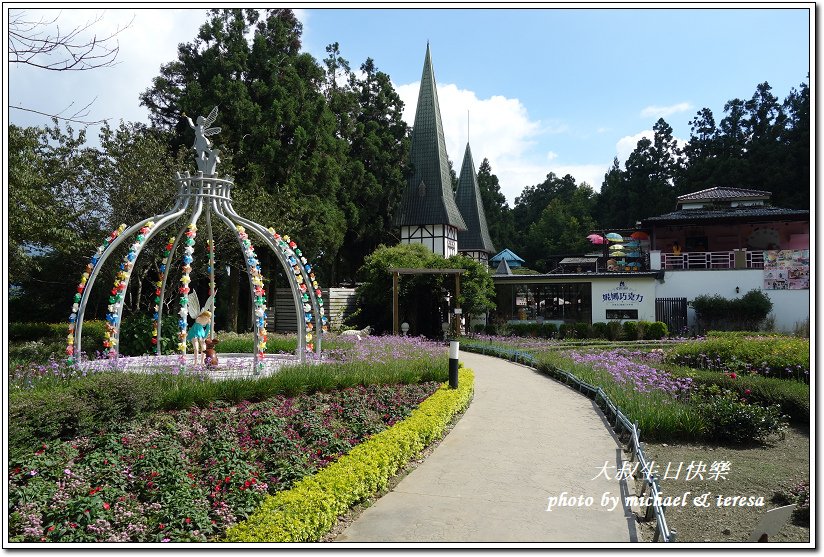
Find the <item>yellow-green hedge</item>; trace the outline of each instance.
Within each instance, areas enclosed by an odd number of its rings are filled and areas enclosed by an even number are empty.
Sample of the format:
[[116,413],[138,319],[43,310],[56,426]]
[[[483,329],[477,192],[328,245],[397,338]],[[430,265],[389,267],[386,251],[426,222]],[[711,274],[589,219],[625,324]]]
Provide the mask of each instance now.
[[291,489],[266,498],[262,504],[246,521],[236,524],[227,531],[224,541],[235,542],[309,542],[318,540],[333,527],[339,517],[351,507],[384,488],[397,471],[433,441],[441,437],[454,416],[468,406],[473,394],[474,375],[470,369],[460,369],[459,374],[459,387],[453,390],[446,383],[411,413],[410,417],[375,435],[316,474],[302,479]]

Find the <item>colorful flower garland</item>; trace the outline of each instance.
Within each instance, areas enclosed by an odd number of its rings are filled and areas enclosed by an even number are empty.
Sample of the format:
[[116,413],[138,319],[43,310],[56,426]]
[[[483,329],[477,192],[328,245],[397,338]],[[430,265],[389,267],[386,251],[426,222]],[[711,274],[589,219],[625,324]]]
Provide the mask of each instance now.
[[171,236],[164,247],[163,260],[159,267],[159,279],[156,283],[155,298],[154,297],[153,330],[151,342],[154,347],[159,343],[158,332],[160,328],[160,306],[162,302],[161,297],[163,282],[165,278],[167,269],[170,264],[171,254],[176,238]]
[[318,303],[322,326],[322,332],[326,332],[328,328],[328,322],[325,314],[324,303],[321,290],[310,265],[296,244],[288,235],[281,237],[271,226],[268,230],[291,266],[300,290],[306,326],[306,351],[310,352],[314,351],[313,334],[314,328],[312,310],[309,293],[301,271],[301,267],[307,272]]
[[245,259],[252,281],[254,289],[254,311],[256,319],[255,324],[259,340],[258,351],[255,355],[256,362],[258,370],[262,370],[264,365],[263,361],[265,354],[267,338],[267,333],[265,325],[266,311],[265,313],[266,301],[266,295],[259,263],[253,247],[243,226],[235,225],[238,232],[238,237],[242,245]]
[[118,316],[128,284],[129,277],[133,268],[134,262],[155,223],[148,220],[139,231],[134,242],[120,264],[120,270],[116,276],[109,300],[108,311],[106,318],[106,330],[103,343],[104,347],[109,349],[107,354],[112,358],[117,356],[117,351],[119,332]]
[[105,251],[110,245],[126,228],[126,224],[122,224],[108,236],[97,249],[95,254],[91,258],[84,271],[77,287],[77,292],[74,297],[74,301],[69,319],[69,323],[66,352],[67,356],[67,363],[71,365],[75,362],[74,339],[75,328],[80,301],[90,275]]
[[181,307],[179,311],[179,328],[178,339],[179,337],[178,350],[185,355],[188,323],[187,319],[188,309],[188,298],[190,278],[192,267],[195,238],[197,234],[197,228],[195,223],[189,224],[185,233],[186,238],[183,258],[182,275],[180,279],[181,286],[179,288],[180,297],[179,302]]

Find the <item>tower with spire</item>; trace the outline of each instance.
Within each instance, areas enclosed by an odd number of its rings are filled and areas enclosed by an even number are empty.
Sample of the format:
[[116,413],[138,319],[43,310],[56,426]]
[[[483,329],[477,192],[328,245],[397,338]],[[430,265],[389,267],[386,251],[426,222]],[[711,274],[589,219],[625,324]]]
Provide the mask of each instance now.
[[467,225],[456,204],[452,186],[433,68],[428,44],[426,52],[411,141],[410,161],[413,167],[413,173],[409,179],[393,223],[400,228],[400,239],[402,243],[421,243],[443,257],[449,257],[458,253],[458,233],[467,230]]
[[456,193],[456,203],[468,229],[458,232],[458,252],[487,266],[490,255],[495,254],[495,249],[489,233],[485,213],[477,179],[477,175],[474,164],[469,143],[467,143]]

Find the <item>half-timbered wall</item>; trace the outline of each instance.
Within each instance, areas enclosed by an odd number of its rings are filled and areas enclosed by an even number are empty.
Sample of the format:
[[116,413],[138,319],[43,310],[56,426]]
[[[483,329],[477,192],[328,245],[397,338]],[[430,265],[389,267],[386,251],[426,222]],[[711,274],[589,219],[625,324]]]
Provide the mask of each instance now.
[[406,226],[401,226],[401,242],[406,243],[420,243],[426,246],[435,253],[447,258],[458,253],[457,236],[457,229],[449,225],[439,224],[434,225]]

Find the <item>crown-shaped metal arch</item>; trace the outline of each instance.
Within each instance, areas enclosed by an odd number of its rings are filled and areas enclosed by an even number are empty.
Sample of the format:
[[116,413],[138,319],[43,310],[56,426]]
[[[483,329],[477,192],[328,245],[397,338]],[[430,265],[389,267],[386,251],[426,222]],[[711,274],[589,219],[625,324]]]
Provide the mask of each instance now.
[[[161,355],[161,326],[171,264],[177,264],[175,254],[182,245],[180,284],[178,288],[179,315],[178,352],[186,354],[187,319],[192,265],[200,218],[204,217],[210,297],[216,293],[214,247],[212,223],[213,217],[224,224],[236,238],[246,268],[254,315],[254,344],[255,372],[259,373],[264,367],[266,343],[266,294],[260,266],[250,234],[264,243],[276,256],[287,276],[297,315],[298,339],[296,354],[303,363],[307,352],[321,353],[321,334],[329,328],[321,291],[311,266],[293,239],[239,215],[231,205],[232,179],[218,177],[216,167],[220,161],[218,149],[213,149],[208,137],[220,132],[220,128],[209,128],[218,116],[216,106],[207,117],[199,116],[196,123],[184,115],[195,132],[194,148],[199,172],[195,175],[177,173],[178,194],[172,210],[128,226],[123,224],[111,233],[92,256],[83,273],[75,295],[70,319],[66,351],[69,363],[79,363],[82,357],[82,331],[84,315],[94,283],[104,265],[118,246],[127,240],[131,242],[128,252],[121,261],[109,299],[104,338],[104,348],[110,358],[118,358],[123,301],[135,263],[146,244],[166,229],[182,222],[175,235],[168,237],[160,267],[160,278],[155,285],[152,340],[157,356]],[[214,337],[214,313],[212,313],[209,336]]]

